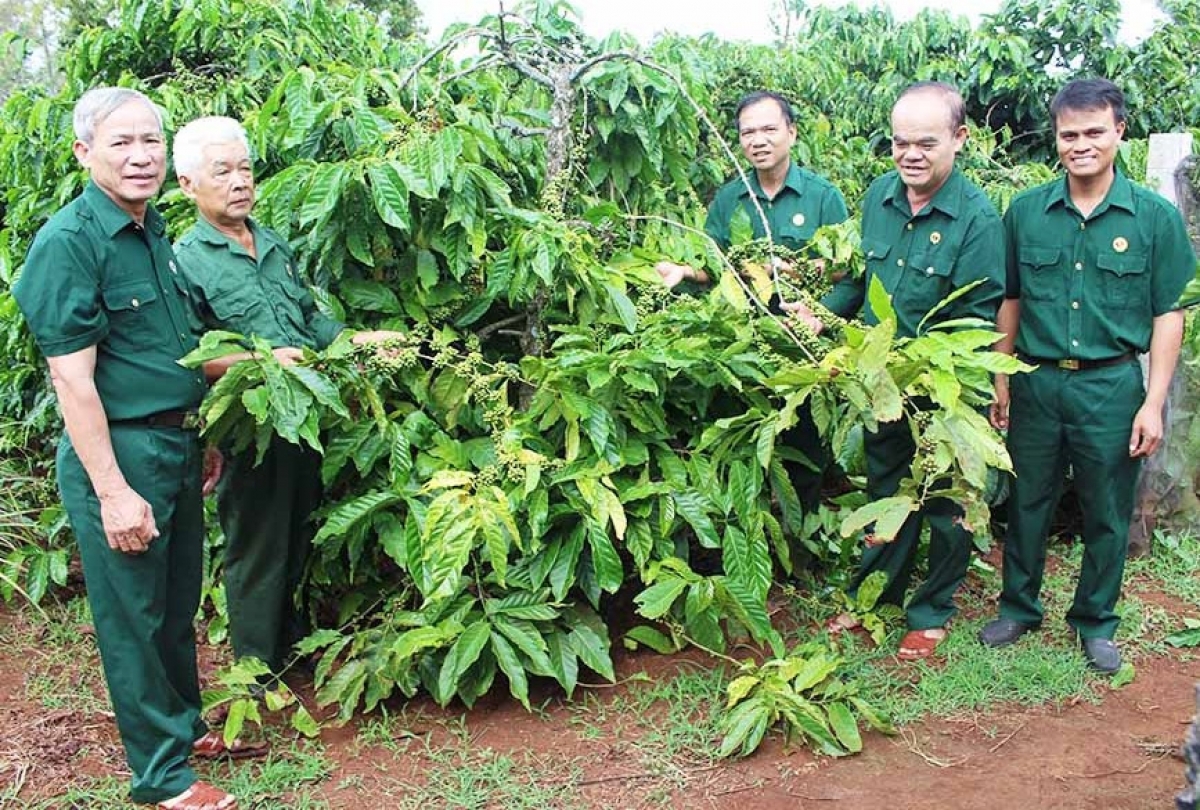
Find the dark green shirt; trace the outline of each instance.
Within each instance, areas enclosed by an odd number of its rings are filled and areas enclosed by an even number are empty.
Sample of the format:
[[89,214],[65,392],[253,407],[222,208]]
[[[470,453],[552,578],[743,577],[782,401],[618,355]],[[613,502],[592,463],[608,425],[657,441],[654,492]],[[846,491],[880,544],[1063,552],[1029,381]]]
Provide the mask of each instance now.
[[1106,359],[1128,352],[1143,352],[1149,349],[1153,318],[1173,310],[1180,294],[1195,272],[1196,260],[1182,219],[1175,207],[1154,192],[1134,184],[1118,171],[1105,200],[1085,219],[1069,198],[1066,176],[1017,195],[1005,215],[1007,270],[1006,296],[1022,301],[1016,347],[1024,355],[1046,359]]
[[862,245],[866,263],[864,275],[842,279],[822,302],[833,311],[848,318],[863,310],[864,321],[871,326],[879,321],[865,297],[871,279],[878,277],[891,297],[897,320],[897,335],[915,337],[918,325],[938,303],[955,291],[977,281],[981,283],[937,312],[928,324],[970,316],[994,322],[1004,292],[1003,224],[987,196],[956,168],[930,202],[916,216],[911,212],[906,187],[895,170],[887,173],[871,183],[863,202]]
[[[783,185],[772,200],[763,191],[756,172],[749,169],[747,176],[769,224],[774,241],[793,250],[805,247],[819,226],[842,223],[849,217],[841,192],[825,179],[791,163]],[[762,220],[754,206],[745,183],[739,177],[721,187],[709,208],[704,229],[724,250],[731,246],[730,224],[739,206],[749,214],[755,239],[767,236]]]
[[82,194],[55,214],[39,231],[27,256],[25,267],[12,292],[43,353],[49,357],[68,355],[95,346],[97,351],[94,381],[109,421],[136,419],[161,411],[196,408],[207,389],[202,371],[182,368],[176,361],[197,346],[201,326],[166,233],[163,219],[153,207],[147,207],[143,228],[98,187],[90,182]]
[[222,329],[267,340],[276,348],[286,346],[322,349],[329,345],[343,328],[342,324],[320,313],[308,289],[300,278],[289,246],[277,233],[250,220],[248,224],[254,233],[256,258],[202,217],[176,244],[176,254],[201,303],[200,312],[206,326],[212,329]]

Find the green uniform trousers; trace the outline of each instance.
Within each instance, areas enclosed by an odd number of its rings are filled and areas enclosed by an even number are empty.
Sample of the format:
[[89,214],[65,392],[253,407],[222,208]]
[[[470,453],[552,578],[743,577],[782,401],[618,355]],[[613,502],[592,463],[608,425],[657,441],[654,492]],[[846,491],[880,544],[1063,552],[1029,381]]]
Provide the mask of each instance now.
[[806,516],[816,511],[820,503],[824,471],[831,463],[831,455],[816,426],[812,416],[810,403],[806,402],[796,411],[797,423],[781,435],[782,444],[799,452],[817,469],[802,461],[786,460],[784,466]]
[[200,598],[204,535],[201,488],[202,448],[197,432],[115,424],[109,428],[116,459],[130,486],[149,502],[160,534],[142,554],[127,554],[110,548],[104,533],[97,496],[69,440],[64,436],[58,451],[58,484],[80,550],[87,592],[108,689],[132,778],[132,799],[149,804],[179,795],[197,780],[188,763],[194,741],[207,731],[202,719],[193,624]]
[[1113,638],[1118,622],[1114,609],[1120,593],[1140,460],[1129,458],[1128,448],[1133,419],[1145,398],[1140,364],[1132,361],[1113,366],[1077,371],[1041,366],[1033,373],[1012,376],[1008,446],[1016,475],[1010,498],[1008,531],[1005,541],[1000,616],[1028,624],[1039,625],[1044,615],[1039,596],[1045,564],[1047,536],[1068,463],[1072,468],[1083,519],[1084,558],[1068,622],[1084,638]]
[[302,610],[297,609],[296,599],[315,530],[307,519],[321,498],[320,455],[306,447],[300,447],[275,436],[260,465],[254,466],[254,452],[241,453],[231,459],[218,491],[218,514],[226,539],[224,578],[232,647],[236,657],[258,657],[276,673],[284,670],[292,645],[306,634]]
[[[880,599],[881,603],[903,605],[905,594],[910,583],[920,542],[922,522],[927,521],[930,527],[928,574],[924,582],[911,598],[905,608],[908,629],[917,630],[943,627],[955,613],[954,595],[966,575],[972,550],[972,536],[960,525],[961,509],[948,499],[932,499],[919,511],[909,516],[892,542],[866,548],[849,590],[854,594],[865,578],[876,571],[884,571],[888,577],[888,583]],[[867,492],[871,501],[891,496],[897,492],[900,481],[908,475],[916,449],[907,420],[880,424],[877,432],[867,432],[864,437],[868,479]]]

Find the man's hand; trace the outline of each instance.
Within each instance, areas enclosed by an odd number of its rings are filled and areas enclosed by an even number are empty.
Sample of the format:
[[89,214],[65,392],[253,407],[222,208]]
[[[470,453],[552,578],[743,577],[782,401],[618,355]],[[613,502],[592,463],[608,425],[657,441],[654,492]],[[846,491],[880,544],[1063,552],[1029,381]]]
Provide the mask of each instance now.
[[798,301],[791,302],[780,302],[780,308],[808,326],[814,333],[819,335],[824,328],[824,324],[820,321],[806,305]]
[[355,345],[359,345],[382,342],[382,341],[394,338],[403,338],[407,336],[401,332],[386,330],[369,330],[354,333],[350,341]]
[[994,381],[994,398],[989,410],[989,421],[993,427],[999,430],[1006,430],[1009,426],[1010,392],[1008,374],[996,374]]
[[152,540],[159,535],[150,504],[130,487],[126,487],[99,497],[102,522],[110,548],[129,554],[139,554],[147,550]]
[[682,281],[689,277],[689,273],[694,274],[690,267],[666,261],[660,261],[655,265],[655,269],[664,283],[669,288],[673,288]]
[[1154,454],[1161,445],[1163,433],[1162,406],[1146,402],[1139,410],[1135,416],[1130,437],[1129,452],[1130,457],[1148,457]]
[[202,486],[202,495],[207,496],[214,491],[223,471],[223,457],[220,451],[214,446],[210,446],[205,449],[203,461]]
[[303,357],[303,351],[296,347],[280,347],[272,350],[274,357],[283,365],[293,365],[300,361]]

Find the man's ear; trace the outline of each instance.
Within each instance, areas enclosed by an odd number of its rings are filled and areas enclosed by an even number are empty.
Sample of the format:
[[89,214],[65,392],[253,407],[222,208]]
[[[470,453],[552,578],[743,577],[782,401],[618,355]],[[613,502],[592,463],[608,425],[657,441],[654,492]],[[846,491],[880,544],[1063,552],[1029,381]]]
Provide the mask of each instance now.
[[80,164],[85,167],[89,167],[90,149],[89,145],[80,140],[75,140],[73,144],[73,153]]
[[194,182],[189,176],[181,174],[177,176],[181,190],[190,199],[195,199],[196,197]]

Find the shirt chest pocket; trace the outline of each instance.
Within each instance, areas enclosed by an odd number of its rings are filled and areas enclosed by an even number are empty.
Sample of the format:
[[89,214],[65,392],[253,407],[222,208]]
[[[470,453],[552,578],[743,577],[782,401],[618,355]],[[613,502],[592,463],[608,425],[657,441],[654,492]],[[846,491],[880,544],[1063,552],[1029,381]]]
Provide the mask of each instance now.
[[216,327],[248,335],[255,332],[255,319],[261,304],[256,297],[243,289],[234,288],[220,291],[208,300],[208,304],[217,323]]
[[1021,297],[1036,300],[1050,300],[1064,298],[1067,294],[1064,274],[1059,265],[1061,250],[1056,247],[1025,246],[1020,249],[1018,257],[1021,288]]
[[109,336],[114,340],[127,343],[139,343],[155,340],[159,337],[159,324],[164,316],[157,291],[150,282],[141,281],[116,285],[102,290],[101,296],[109,324]]
[[905,273],[902,296],[898,294],[896,305],[898,309],[903,307],[919,320],[938,305],[950,292],[950,276],[953,268],[951,256],[932,250],[912,253],[903,269]]
[[876,276],[882,281],[889,294],[894,294],[900,274],[894,260],[888,260],[892,252],[892,247],[889,243],[879,240],[863,238],[862,243],[862,248],[866,263],[867,277]]
[[1112,251],[1099,253],[1095,263],[1104,272],[1100,273],[1104,301],[1108,304],[1124,307],[1146,302],[1148,306],[1149,280],[1147,255],[1139,252],[1119,253]]

